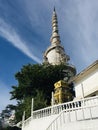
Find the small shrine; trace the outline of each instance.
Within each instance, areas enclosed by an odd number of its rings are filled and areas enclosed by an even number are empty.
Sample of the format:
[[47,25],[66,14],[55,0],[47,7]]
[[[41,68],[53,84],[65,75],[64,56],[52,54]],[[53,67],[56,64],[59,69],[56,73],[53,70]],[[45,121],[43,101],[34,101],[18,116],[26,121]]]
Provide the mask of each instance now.
[[59,104],[65,102],[69,100],[69,96],[70,97],[73,95],[68,91],[70,91],[69,86],[69,84],[63,80],[61,80],[57,82],[54,84],[55,89],[54,87],[54,96],[53,94],[54,98],[54,104]]

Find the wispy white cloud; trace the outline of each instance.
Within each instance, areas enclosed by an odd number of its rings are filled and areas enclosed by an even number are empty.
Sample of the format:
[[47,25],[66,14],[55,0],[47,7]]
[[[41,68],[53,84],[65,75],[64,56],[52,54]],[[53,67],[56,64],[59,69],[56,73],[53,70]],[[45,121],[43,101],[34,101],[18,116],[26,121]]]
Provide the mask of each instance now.
[[[93,1],[89,0],[91,1],[86,0],[85,2],[77,3],[78,11],[79,9],[79,21],[78,26],[79,24],[79,29],[80,33],[79,31],[77,34],[77,36],[79,39],[79,41],[81,45],[79,46],[81,49],[82,54],[81,55],[83,56],[84,62],[89,63],[91,63],[93,60],[98,58],[97,47],[98,49],[98,43],[97,45],[98,39],[97,35],[98,33],[98,23],[97,25],[98,21],[97,16],[98,8],[97,10],[98,4],[97,0]],[[78,36],[79,33],[81,34],[81,38],[79,38]]]
[[[65,51],[68,50],[70,55],[73,62],[76,66],[79,71],[80,71],[90,64],[95,60],[98,59],[98,55],[97,51],[98,45],[98,21],[97,14],[98,16],[98,4],[97,0],[91,1],[93,0],[77,0],[71,1],[73,0],[65,1],[63,0],[62,2],[58,1],[54,1],[52,0],[48,1],[48,3],[47,5],[47,1],[41,0],[41,3],[34,2],[30,0],[29,1],[29,2],[25,1],[26,3],[26,10],[28,14],[28,18],[30,19],[33,26],[35,25],[41,28],[43,28],[44,31],[42,32],[43,34],[42,38],[47,37],[48,33],[46,33],[50,26],[48,25],[47,27],[47,23],[49,24],[51,21],[51,16],[48,18],[50,19],[45,19],[49,12],[50,15],[50,10],[52,14],[52,9],[55,4],[57,12],[58,18],[59,26],[61,37],[62,44],[64,45],[65,49]],[[46,13],[46,16],[43,12],[44,9]],[[42,6],[40,6],[41,4],[42,2]],[[71,38],[72,40],[72,41],[70,40]],[[46,45],[49,46],[49,44]],[[33,5],[33,10],[32,8]]]
[[[98,0],[67,0],[69,1],[62,0],[62,2],[58,0],[42,0],[40,1],[24,0],[21,5],[23,5],[22,7],[23,11],[22,10],[21,15],[18,16],[18,13],[15,13],[19,19],[21,16],[21,23],[24,22],[22,19],[25,20],[25,18],[28,18],[28,22],[30,22],[30,25],[26,24],[32,29],[30,30],[37,31],[40,37],[36,43],[37,44],[31,43],[27,43],[25,42],[29,40],[27,36],[26,41],[19,35],[16,31],[15,29],[16,27],[19,32],[20,30],[22,34],[23,29],[19,30],[20,29],[17,25],[12,27],[10,23],[10,25],[2,19],[3,17],[0,18],[0,36],[1,36],[10,42],[13,46],[17,48],[26,55],[32,59],[39,63],[41,63],[40,57],[41,53],[42,52],[37,50],[39,49],[44,51],[43,46],[48,47],[50,43],[49,42],[49,37],[48,37],[51,33],[51,22],[52,10],[55,4],[55,6],[57,11],[59,27],[61,38],[62,43],[65,47],[65,51],[68,50],[67,53],[70,54],[71,60],[76,66],[80,72],[82,68],[84,68],[90,64],[95,60],[98,59]],[[2,83],[1,82],[0,87],[3,86],[4,90],[0,91],[0,102],[8,102],[10,102],[6,100],[10,97],[8,93],[9,90],[7,86]],[[9,24],[10,22],[10,17],[13,15],[11,14],[10,13],[14,10],[10,10],[9,14],[8,15],[5,10],[5,15],[6,14],[7,14],[6,18],[9,18]],[[40,43],[40,39],[45,39],[46,37],[46,42]],[[12,2],[13,7],[15,7],[14,2]],[[17,12],[18,8],[18,5],[16,8],[16,12]],[[3,93],[4,92],[6,96],[4,98]],[[22,15],[23,12],[24,11],[25,11],[24,15]],[[5,9],[5,4],[3,8]],[[27,15],[27,17],[23,16]],[[18,11],[21,11],[21,7],[20,10]],[[14,20],[17,21],[17,19]],[[1,107],[5,105],[1,104],[3,105]],[[35,38],[36,39],[39,37]]]
[[35,50],[35,49],[32,45],[32,47],[28,45],[27,44],[18,34],[14,29],[14,28],[9,25],[2,19],[0,19],[0,36],[1,36],[10,42],[13,46],[17,48],[26,55],[35,61],[39,63],[41,63],[41,61],[38,57],[34,55],[33,50]]
[[[95,60],[98,59],[98,55],[97,51],[98,45],[98,17],[97,19],[98,13],[98,2],[97,0],[91,1],[93,0],[76,0],[72,1],[70,0],[65,8],[64,7],[66,4],[66,2],[63,3],[63,5],[59,5],[63,8],[60,11],[61,18],[62,22],[61,29],[63,29],[59,32],[63,32],[63,36],[68,35],[67,39],[65,39],[63,38],[64,41],[62,42],[66,45],[63,46],[67,47],[65,49],[68,47],[70,48],[70,52],[74,55],[70,55],[72,56],[71,59],[73,59],[74,63],[76,63],[76,65],[79,71],[84,68],[90,64]],[[66,41],[69,41],[69,44],[71,45],[67,45]],[[68,33],[66,33],[67,32],[68,30]],[[70,40],[71,39],[73,40]]]
[[11,96],[9,93],[10,91],[9,87],[1,81],[0,82],[0,114],[1,112],[1,111],[5,109],[5,107],[9,104],[16,104],[16,101],[14,100],[12,100],[14,101],[10,100]]

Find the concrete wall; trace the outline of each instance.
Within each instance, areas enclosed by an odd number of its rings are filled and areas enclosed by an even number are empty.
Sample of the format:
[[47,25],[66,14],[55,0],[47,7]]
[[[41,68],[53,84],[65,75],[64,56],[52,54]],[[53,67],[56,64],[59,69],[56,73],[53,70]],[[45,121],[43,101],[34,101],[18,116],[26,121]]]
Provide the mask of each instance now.
[[98,130],[98,124],[97,126],[98,120],[98,105],[94,106],[88,107],[86,107],[75,109],[67,111],[62,111],[64,112],[60,114],[58,118],[56,118],[56,120],[45,130]]
[[45,117],[37,119],[33,119],[27,124],[25,125],[27,126],[22,127],[22,130],[46,130],[46,129],[49,125],[58,115],[53,115],[51,116]]
[[[54,113],[57,111],[53,111],[53,113],[48,116],[44,117],[46,116],[40,118],[38,117],[35,119],[34,119],[31,117],[24,121],[23,125],[22,126],[22,130],[65,130],[65,127],[68,130],[72,130],[71,125],[69,124],[73,123],[75,125],[74,128],[75,130],[79,130],[80,130],[78,126],[79,126],[79,123],[81,127],[83,124],[83,128],[86,128],[84,129],[80,129],[83,130],[88,130],[88,128],[87,126],[90,120],[91,121],[93,122],[91,123],[96,125],[96,126],[92,126],[91,128],[89,127],[92,130],[96,127],[96,129],[94,130],[97,130],[97,128],[96,121],[98,118],[98,96],[93,97],[89,98],[88,98],[80,100],[81,101],[76,101],[70,102],[66,104],[68,106],[69,103],[70,107],[71,108],[64,109],[58,114]],[[56,108],[52,110],[54,110],[58,108],[59,107],[59,108],[63,108],[65,106],[58,105],[60,106],[55,107]],[[72,105],[74,102],[74,107],[72,107]],[[75,128],[77,124],[77,129],[76,129]],[[45,111],[43,112],[48,112],[46,111]],[[69,125],[69,126],[67,125],[68,123]],[[88,123],[85,122],[87,122],[88,120]],[[83,122],[85,123],[80,123]],[[80,104],[82,105],[79,105]],[[48,109],[49,111],[49,108]],[[34,115],[33,116],[34,118]]]
[[[22,130],[66,130],[64,129],[69,130],[73,130],[73,127],[76,130],[98,130],[98,106],[96,103],[96,105],[89,107],[78,108],[76,109],[64,111],[59,115],[52,115],[50,116],[37,119],[31,119],[30,122],[26,123],[25,126],[22,127]],[[51,127],[48,128],[48,126],[52,123]]]
[[90,120],[80,121],[68,123],[64,125],[59,129],[62,130],[98,130],[98,119],[93,119],[95,120]]
[[95,72],[90,73],[90,74],[85,76],[80,80],[77,82],[76,80],[75,87],[76,98],[82,98],[84,96],[85,97],[90,95],[97,91],[98,91],[98,70],[93,71]]

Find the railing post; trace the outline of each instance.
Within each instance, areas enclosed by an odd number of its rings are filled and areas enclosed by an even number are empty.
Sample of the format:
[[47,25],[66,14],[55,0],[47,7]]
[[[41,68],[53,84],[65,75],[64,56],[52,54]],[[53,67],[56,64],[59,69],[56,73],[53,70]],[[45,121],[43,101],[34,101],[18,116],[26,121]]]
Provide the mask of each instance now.
[[83,98],[82,102],[83,100],[82,109],[83,115],[83,119],[85,119],[84,112],[85,101],[84,100],[84,90],[83,83],[81,83],[82,93],[82,100]]
[[34,99],[32,97],[31,109],[31,118],[33,118],[33,111],[34,103]]
[[59,122],[58,129],[59,130],[62,125],[62,115],[61,113],[58,119],[58,124]]
[[89,108],[90,110],[90,116],[92,120],[92,113],[91,108]]
[[23,112],[22,121],[22,127],[24,127],[25,115],[25,111]]
[[58,130],[58,123],[56,119],[55,122],[55,130]]
[[54,104],[54,93],[52,91],[52,96],[51,103],[52,107]]
[[71,122],[70,110],[68,111],[69,113],[69,122]]
[[85,103],[83,98],[82,102],[83,101],[82,111],[83,115],[83,119],[85,119],[84,110]]
[[63,113],[63,123],[65,123],[65,119],[64,110]]
[[77,111],[75,109],[75,114],[76,120],[77,122]]
[[52,96],[51,103],[52,107],[51,108],[51,116],[53,114],[53,110],[54,102],[54,93],[52,91]]
[[82,98],[84,98],[84,90],[83,83],[81,83],[82,94]]

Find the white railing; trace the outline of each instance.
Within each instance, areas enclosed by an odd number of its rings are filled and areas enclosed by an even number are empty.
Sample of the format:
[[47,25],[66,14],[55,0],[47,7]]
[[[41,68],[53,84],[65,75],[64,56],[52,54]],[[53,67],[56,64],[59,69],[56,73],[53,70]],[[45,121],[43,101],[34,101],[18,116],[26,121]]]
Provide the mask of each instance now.
[[21,121],[19,122],[14,126],[16,126],[20,128],[22,127],[22,121]]
[[33,112],[33,119],[40,118],[47,116],[49,116],[55,114],[59,114],[61,111],[71,109],[80,107],[86,105],[84,106],[89,106],[90,104],[90,106],[96,103],[98,103],[98,96],[94,96],[96,97],[93,97],[82,99],[75,101],[73,101],[69,102],[56,105],[44,108],[45,109],[41,109]]
[[66,123],[74,121],[80,121],[85,120],[94,119],[98,118],[98,111],[97,111],[97,115],[96,112],[93,111],[97,110],[98,110],[98,105],[98,104],[93,105],[95,104],[92,105],[94,106],[88,106],[87,108],[87,106],[76,108],[65,110],[60,113],[58,117],[56,117],[56,119],[50,124],[46,130],[61,130],[62,126]]
[[25,120],[22,124],[22,127],[24,127],[28,125],[29,125],[30,121],[31,123],[32,117],[29,117],[29,118]]
[[96,97],[93,97],[82,99],[75,101],[73,101],[69,102],[56,105],[48,107],[38,110],[34,111],[32,117],[29,118],[25,120],[23,124],[24,124],[24,126],[28,124],[30,124],[28,123],[32,120],[30,119],[35,119],[42,118],[47,116],[51,116],[52,115],[61,113],[63,110],[66,110],[66,112],[70,110],[70,109],[73,110],[76,108],[77,110],[79,108],[92,106],[96,104],[98,104],[98,96],[94,96]]

